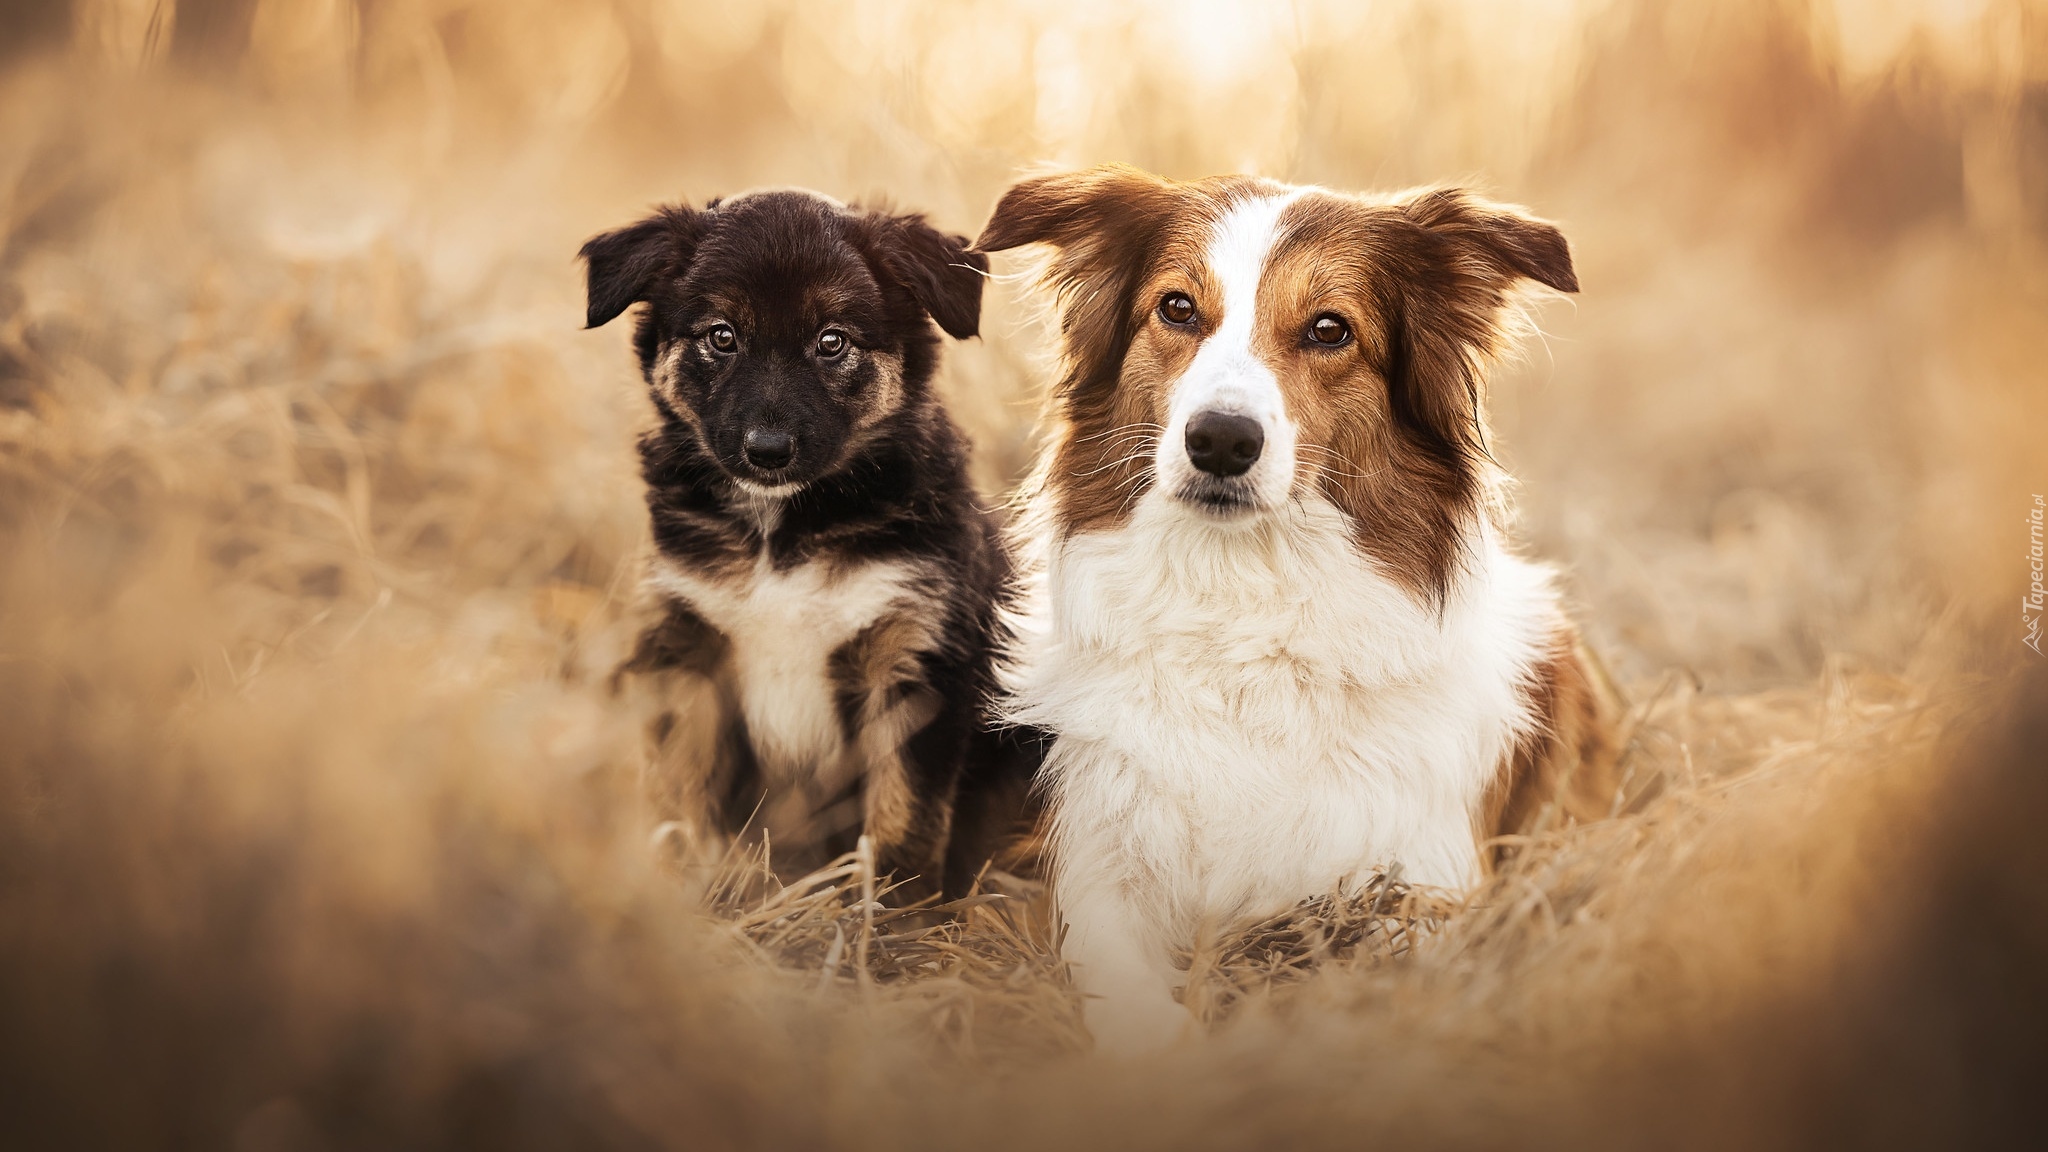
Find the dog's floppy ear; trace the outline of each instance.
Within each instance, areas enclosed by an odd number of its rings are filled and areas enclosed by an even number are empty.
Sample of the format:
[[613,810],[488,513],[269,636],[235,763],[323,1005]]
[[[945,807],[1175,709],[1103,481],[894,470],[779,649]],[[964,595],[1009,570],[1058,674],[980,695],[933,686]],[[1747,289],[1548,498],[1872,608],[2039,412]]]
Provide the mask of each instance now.
[[1485,452],[1480,390],[1486,366],[1507,344],[1514,288],[1527,279],[1566,293],[1579,290],[1567,242],[1555,226],[1509,206],[1493,204],[1458,189],[1431,189],[1395,205],[1399,227],[1382,242],[1395,278],[1397,300],[1387,376],[1397,417],[1446,458]]
[[654,284],[663,275],[679,275],[688,264],[703,230],[703,215],[685,206],[663,207],[649,217],[630,226],[591,238],[578,253],[587,263],[587,327],[594,328],[609,322],[634,303],[646,301]]
[[1067,365],[1057,390],[1074,396],[1107,394],[1103,386],[1112,383],[1133,333],[1130,299],[1160,226],[1178,210],[1179,195],[1168,182],[1126,165],[1110,165],[1036,177],[1018,183],[1003,195],[976,244],[982,251],[1001,251],[1034,243],[1054,248],[1052,259],[1041,269],[1040,282],[1051,290],[1058,304],[1060,329]]
[[970,250],[966,237],[943,233],[929,225],[920,214],[894,215],[878,212],[870,214],[872,254],[885,270],[906,287],[919,304],[947,335],[962,340],[977,336],[983,288],[988,262],[986,255]]
[[1579,288],[1567,241],[1556,226],[1511,206],[1494,204],[1457,189],[1431,189],[1404,204],[1403,213],[1415,223],[1491,263],[1498,273],[1509,279],[1526,278],[1562,292],[1577,292]]
[[1046,243],[1063,249],[1089,245],[1093,241],[1128,234],[1132,228],[1156,219],[1170,193],[1167,182],[1128,165],[1113,164],[1077,171],[1051,174],[1023,180],[1005,191],[975,246],[985,252],[1001,251],[1033,243]]

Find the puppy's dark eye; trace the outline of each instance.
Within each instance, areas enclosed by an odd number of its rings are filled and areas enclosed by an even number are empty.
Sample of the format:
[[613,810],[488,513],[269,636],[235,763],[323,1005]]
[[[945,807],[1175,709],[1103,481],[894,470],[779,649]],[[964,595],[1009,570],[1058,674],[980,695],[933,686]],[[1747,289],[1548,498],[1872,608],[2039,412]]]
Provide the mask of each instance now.
[[1194,301],[1184,293],[1175,292],[1164,295],[1159,306],[1159,314],[1163,320],[1176,325],[1188,325],[1195,319],[1196,309]]
[[728,355],[737,349],[737,334],[730,325],[721,323],[713,326],[707,331],[707,338],[710,345],[717,352]]
[[850,341],[845,333],[836,329],[828,329],[819,336],[817,344],[817,354],[824,359],[836,359],[844,353]]
[[1325,313],[1315,318],[1308,327],[1308,336],[1311,341],[1320,345],[1331,347],[1341,346],[1349,340],[1351,333],[1344,321],[1334,315]]

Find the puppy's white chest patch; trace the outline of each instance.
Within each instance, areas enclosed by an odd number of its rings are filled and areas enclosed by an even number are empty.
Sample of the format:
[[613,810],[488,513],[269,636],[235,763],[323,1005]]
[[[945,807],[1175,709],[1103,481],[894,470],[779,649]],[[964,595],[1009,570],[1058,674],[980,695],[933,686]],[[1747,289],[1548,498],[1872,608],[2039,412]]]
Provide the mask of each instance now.
[[829,666],[832,653],[910,597],[919,574],[915,565],[900,561],[875,562],[849,569],[814,563],[776,571],[764,558],[746,577],[714,580],[665,558],[656,564],[652,580],[659,589],[685,601],[728,639],[739,702],[762,771],[782,780],[834,774],[846,749]]

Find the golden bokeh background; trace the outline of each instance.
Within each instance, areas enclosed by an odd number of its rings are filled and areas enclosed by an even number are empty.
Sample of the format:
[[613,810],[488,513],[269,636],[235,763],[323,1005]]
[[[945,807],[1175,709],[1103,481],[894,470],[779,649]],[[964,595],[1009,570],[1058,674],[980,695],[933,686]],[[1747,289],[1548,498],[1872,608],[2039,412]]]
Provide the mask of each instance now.
[[[1903,819],[1949,778],[1943,733],[1986,713],[2023,649],[2028,509],[2048,484],[2040,443],[2048,414],[2048,10],[2023,0],[1407,0],[698,3],[670,0],[8,0],[0,6],[0,922],[8,1073],[40,1103],[18,1116],[136,1143],[336,1148],[412,1135],[425,1143],[943,1145],[1123,1136],[1218,1145],[1380,1128],[1454,1143],[1565,1101],[1612,1104],[1585,1088],[1651,1040],[1740,1014],[1834,963]],[[956,981],[869,1004],[814,996],[730,957],[648,859],[624,794],[640,718],[602,684],[629,639],[643,513],[631,438],[650,416],[621,325],[583,332],[579,243],[660,203],[786,184],[916,211],[972,236],[1006,184],[1032,169],[1111,161],[1184,177],[1236,170],[1354,190],[1462,183],[1561,223],[1585,290],[1535,306],[1541,336],[1495,378],[1490,410],[1532,551],[1561,565],[1589,637],[1633,698],[1639,756],[1666,799],[1515,880],[1553,904],[1606,900],[1562,936],[1476,937],[1423,973],[1332,976],[1315,1028],[1262,1016],[1182,1064],[1103,1077],[1008,1002]],[[978,340],[948,347],[941,377],[992,502],[1029,466],[1049,346],[1020,265],[999,257]],[[1009,1080],[985,1077],[972,1052],[1035,1052]],[[1130,1132],[1108,1119],[1154,1105],[1180,1120]]]

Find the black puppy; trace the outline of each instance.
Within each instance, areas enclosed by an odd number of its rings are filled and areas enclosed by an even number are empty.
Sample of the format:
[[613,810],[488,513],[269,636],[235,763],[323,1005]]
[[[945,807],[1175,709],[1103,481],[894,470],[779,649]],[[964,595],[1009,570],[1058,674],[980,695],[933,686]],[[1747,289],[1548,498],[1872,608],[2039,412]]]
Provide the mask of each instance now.
[[642,302],[635,343],[661,424],[640,440],[657,556],[649,580],[663,611],[622,673],[654,673],[664,708],[652,729],[651,785],[661,814],[699,835],[732,837],[756,820],[786,863],[808,864],[848,848],[863,830],[874,840],[879,868],[960,891],[1023,825],[1030,757],[991,724],[988,707],[1011,569],[995,519],[979,505],[966,475],[967,447],[930,385],[940,350],[933,322],[956,339],[976,336],[986,258],[913,216],[858,210],[809,192],[788,189],[658,211],[646,220],[588,241],[588,325],[599,326]]

